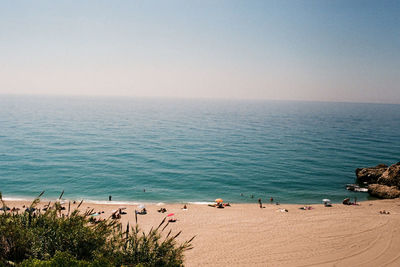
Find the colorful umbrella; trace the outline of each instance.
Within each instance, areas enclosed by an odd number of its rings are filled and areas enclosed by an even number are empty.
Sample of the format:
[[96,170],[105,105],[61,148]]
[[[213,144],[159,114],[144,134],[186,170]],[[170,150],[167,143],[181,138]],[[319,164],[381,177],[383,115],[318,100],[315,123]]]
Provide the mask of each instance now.
[[223,201],[223,199],[219,198],[215,200],[215,202],[220,203],[224,202]]

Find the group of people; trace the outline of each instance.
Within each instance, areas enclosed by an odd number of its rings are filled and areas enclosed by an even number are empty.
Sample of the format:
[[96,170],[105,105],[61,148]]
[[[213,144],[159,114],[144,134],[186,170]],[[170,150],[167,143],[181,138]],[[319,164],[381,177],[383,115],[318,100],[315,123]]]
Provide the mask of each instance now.
[[164,208],[160,208],[160,209],[156,211],[163,213],[167,212],[168,211]]
[[345,205],[358,205],[357,203],[357,199],[355,196],[354,202],[351,202],[350,198],[345,198],[342,203]]
[[[259,207],[262,208],[263,208],[262,203],[262,199],[260,198],[258,199]],[[270,197],[270,203],[272,204],[274,201],[273,197]]]
[[147,212],[146,208],[143,208],[139,211],[135,210],[135,213],[140,215],[144,215],[148,213]]
[[390,212],[389,211],[384,210],[379,212],[381,213],[379,214],[390,214]]
[[228,203],[217,202],[219,203],[213,204],[208,204],[208,206],[213,207],[222,208],[226,207],[230,207],[231,205],[228,201]]

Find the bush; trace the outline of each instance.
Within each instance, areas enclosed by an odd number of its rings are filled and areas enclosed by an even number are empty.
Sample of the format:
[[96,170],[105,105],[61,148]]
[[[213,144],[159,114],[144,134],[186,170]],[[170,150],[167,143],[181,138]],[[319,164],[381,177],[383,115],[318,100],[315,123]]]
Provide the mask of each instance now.
[[51,259],[47,260],[31,259],[25,260],[17,266],[24,267],[108,267],[115,266],[111,262],[103,258],[99,259],[95,259],[94,261],[90,262],[82,260],[78,260],[68,253],[64,252],[57,251]]
[[44,212],[39,212],[35,209],[41,195],[33,201],[28,211],[18,214],[11,212],[6,212],[6,205],[2,199],[0,194],[0,198],[3,208],[3,212],[0,216],[0,265],[39,266],[118,266],[126,265],[131,266],[139,265],[144,266],[183,266],[184,252],[192,248],[191,242],[194,238],[178,245],[176,239],[180,233],[171,236],[171,230],[164,238],[161,234],[166,227],[164,219],[157,228],[151,230],[147,233],[141,232],[138,226],[123,231],[121,223],[110,219],[102,221],[93,220],[89,215],[91,212],[82,213],[77,209],[65,215],[61,214],[61,205],[57,201]]

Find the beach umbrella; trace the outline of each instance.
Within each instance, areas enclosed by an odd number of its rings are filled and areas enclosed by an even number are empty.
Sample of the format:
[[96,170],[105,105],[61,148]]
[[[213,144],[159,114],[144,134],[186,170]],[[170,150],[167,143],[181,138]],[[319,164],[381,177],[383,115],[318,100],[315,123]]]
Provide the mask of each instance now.
[[171,213],[166,216],[168,217],[174,216],[174,213]]
[[220,203],[224,202],[223,201],[223,199],[219,198],[215,200],[215,202]]
[[137,207],[140,209],[144,209],[145,207],[145,205],[143,204],[141,204]]
[[322,202],[331,202],[330,199],[322,199]]

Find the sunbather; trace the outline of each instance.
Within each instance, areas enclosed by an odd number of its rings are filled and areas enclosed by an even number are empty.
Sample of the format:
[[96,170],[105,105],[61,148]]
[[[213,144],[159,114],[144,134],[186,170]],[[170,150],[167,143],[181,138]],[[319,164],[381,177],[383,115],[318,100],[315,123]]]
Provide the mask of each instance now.
[[147,211],[144,207],[142,210],[138,212],[138,211],[135,210],[136,214],[144,215],[147,214]]

